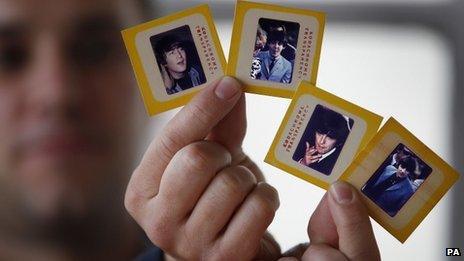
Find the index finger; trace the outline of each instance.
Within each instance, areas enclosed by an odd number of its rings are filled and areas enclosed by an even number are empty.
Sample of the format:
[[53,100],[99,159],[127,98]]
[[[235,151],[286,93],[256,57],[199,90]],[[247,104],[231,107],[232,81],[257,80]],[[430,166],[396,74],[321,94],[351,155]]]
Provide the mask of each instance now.
[[146,198],[153,198],[158,192],[159,186],[162,174],[176,152],[187,145],[193,142],[203,140],[215,125],[225,117],[232,109],[239,99],[242,92],[239,84],[235,79],[226,76],[220,80],[210,85],[201,91],[170,121],[159,135],[151,143],[138,167],[134,172],[129,183],[127,191]]
[[338,248],[338,238],[337,229],[332,218],[328,204],[328,197],[326,192],[321,200],[312,215],[309,222],[308,227],[308,233],[310,240],[311,244],[327,244],[333,247]]
[[339,241],[339,250],[350,260],[380,260],[380,256],[378,248],[367,211],[361,200],[360,196],[354,188],[347,183],[338,181],[330,186],[328,200],[330,212],[337,230]]

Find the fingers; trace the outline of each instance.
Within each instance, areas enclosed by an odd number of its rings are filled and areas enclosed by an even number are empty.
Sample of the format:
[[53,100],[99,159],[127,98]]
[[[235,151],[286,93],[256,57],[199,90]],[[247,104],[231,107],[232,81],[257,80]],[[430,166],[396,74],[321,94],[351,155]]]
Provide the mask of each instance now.
[[245,156],[242,150],[242,143],[246,133],[247,122],[246,121],[246,113],[245,96],[243,93],[240,98],[236,104],[230,112],[212,129],[210,134],[208,135],[207,139],[217,142],[221,144],[225,147],[231,152],[235,164],[242,161]]
[[345,182],[337,182],[331,186],[328,193],[326,193],[311,217],[308,227],[308,232],[311,244],[305,254],[302,260],[380,260],[380,256],[368,215],[355,189]]
[[212,258],[215,260],[234,260],[237,255],[236,250],[240,250],[241,259],[246,260],[252,259],[260,249],[261,245],[261,240],[267,228],[273,220],[275,213],[279,206],[279,198],[276,190],[268,184],[262,182],[257,184],[256,188],[250,193],[233,217],[223,235],[218,240],[216,248],[218,248],[222,256],[217,258]]
[[269,232],[265,232],[265,233],[259,244],[258,253],[255,255],[253,260],[275,260],[280,257],[281,257],[281,250],[279,245],[274,238]]
[[333,220],[338,232],[339,242],[339,250],[350,260],[380,260],[380,255],[369,218],[366,210],[360,199],[359,195],[353,187],[347,183],[343,182],[334,183],[329,190],[328,203]]
[[298,261],[299,259],[295,257],[281,257],[283,258],[279,258],[278,261]]
[[175,246],[174,242],[183,224],[200,197],[215,176],[217,172],[230,164],[231,160],[230,154],[222,145],[207,141],[199,141],[191,144],[185,147],[175,154],[165,171],[161,181],[161,186],[158,195],[141,205],[137,201],[131,202],[126,199],[126,207],[129,212],[145,231],[152,242],[165,250],[169,251]]
[[316,154],[316,156],[318,156],[320,155],[315,153],[317,153],[317,151],[315,147],[310,147],[307,153],[308,155],[312,155]]
[[186,233],[193,234],[197,237],[198,241],[206,242],[210,242],[214,240],[227,224],[235,211],[240,205],[248,194],[253,190],[256,184],[256,179],[251,171],[242,166],[232,166],[221,171],[212,181],[196,205],[185,227]]
[[337,228],[333,220],[328,204],[328,194],[326,193],[321,200],[319,204],[313,213],[310,219],[308,226],[308,233],[310,240],[310,244],[327,244],[335,248],[338,248],[338,239]]
[[188,145],[177,152],[167,167],[163,175],[158,195],[154,198],[159,206],[165,211],[169,211],[169,218],[173,221],[179,221],[192,211],[196,203],[218,171],[231,164],[231,155],[224,147],[214,142],[200,141]]
[[153,197],[157,194],[162,174],[164,170],[176,152],[190,143],[204,139],[207,135],[232,109],[240,98],[242,94],[239,83],[230,77],[225,77],[220,81],[212,84],[204,89],[193,98],[191,102],[184,107],[167,125],[162,132],[150,145],[141,162],[133,174],[128,186],[126,196],[138,198],[139,197],[147,199]]
[[[310,261],[314,260],[321,261],[348,261],[349,259],[343,255],[343,253],[332,247],[328,245],[324,244],[311,244],[304,254],[301,260],[304,261]],[[359,260],[357,259],[352,259],[355,260]]]
[[299,244],[286,251],[283,255],[284,257],[288,257],[297,258],[296,260],[300,260],[304,253],[307,249],[309,247],[309,243],[302,243],[300,244]]
[[208,136],[207,140],[218,142],[227,148],[231,153],[233,162],[232,165],[242,165],[249,169],[255,176],[258,182],[264,181],[264,177],[261,171],[255,163],[243,152],[242,147],[243,140],[245,136],[247,126],[246,115],[245,97],[243,93],[242,96],[227,116],[216,125]]
[[322,156],[321,154],[318,154],[316,149],[312,147],[312,148],[309,149],[309,151],[307,151],[305,156],[305,160],[307,164],[311,164],[318,161]]
[[317,154],[319,155],[316,155],[306,156],[306,159],[305,160],[307,164],[311,164],[317,162],[321,157],[321,155]]

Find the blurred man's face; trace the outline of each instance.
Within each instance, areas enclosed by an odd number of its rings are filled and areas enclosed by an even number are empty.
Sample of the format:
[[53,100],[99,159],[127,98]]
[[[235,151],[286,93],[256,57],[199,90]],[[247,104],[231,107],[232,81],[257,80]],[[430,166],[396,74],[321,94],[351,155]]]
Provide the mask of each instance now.
[[256,38],[254,50],[257,51],[259,51],[265,47],[267,41],[267,37],[264,35],[260,34],[259,36],[258,34]]
[[328,136],[329,135],[317,132],[316,131],[315,140],[315,147],[316,149],[319,154],[324,154],[328,152],[334,148],[336,144],[337,140]]
[[403,178],[407,177],[409,173],[406,169],[407,168],[405,168],[400,165],[399,164],[396,175],[399,178]]
[[[84,1],[80,0],[0,0],[0,190],[12,200],[16,200],[15,206],[28,214],[47,219],[65,213],[79,214],[85,211],[103,195],[122,185],[120,172],[126,172],[130,154],[131,120],[133,89],[132,79],[121,44],[120,29],[125,18],[119,13],[121,1],[107,0]],[[125,5],[130,5],[131,1],[126,1]]]
[[166,67],[171,74],[171,75],[176,76],[185,73],[185,72],[187,68],[187,60],[186,53],[185,49],[181,46],[177,45],[175,45],[171,50],[165,53],[166,61]]
[[269,49],[271,56],[275,57],[273,58],[278,58],[281,54],[281,53],[284,48],[284,44],[279,41],[270,41],[269,44]]

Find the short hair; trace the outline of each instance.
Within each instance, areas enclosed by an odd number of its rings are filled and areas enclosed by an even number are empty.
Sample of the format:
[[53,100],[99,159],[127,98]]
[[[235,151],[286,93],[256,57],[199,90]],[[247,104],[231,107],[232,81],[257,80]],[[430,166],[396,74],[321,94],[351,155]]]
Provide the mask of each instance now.
[[416,168],[416,162],[413,157],[409,156],[406,157],[401,159],[400,159],[398,163],[398,166],[402,166],[404,168],[410,173],[413,174]]
[[185,42],[175,35],[170,34],[163,37],[158,41],[156,42],[155,47],[155,53],[157,61],[158,61],[162,64],[166,64],[166,53],[174,49],[174,48],[181,47],[185,49],[186,49],[186,45]]
[[319,119],[316,126],[315,131],[321,134],[325,134],[329,137],[337,140],[337,146],[342,145],[345,141],[349,134],[350,133],[348,120],[341,114],[327,108],[321,106],[320,112]]
[[270,29],[268,35],[268,43],[278,42],[285,46],[286,46],[288,42],[287,37],[286,30],[284,26],[282,25],[283,26],[278,26]]
[[262,37],[268,38],[267,37],[267,32],[263,29],[262,28],[259,24],[257,30],[257,37],[261,38]]

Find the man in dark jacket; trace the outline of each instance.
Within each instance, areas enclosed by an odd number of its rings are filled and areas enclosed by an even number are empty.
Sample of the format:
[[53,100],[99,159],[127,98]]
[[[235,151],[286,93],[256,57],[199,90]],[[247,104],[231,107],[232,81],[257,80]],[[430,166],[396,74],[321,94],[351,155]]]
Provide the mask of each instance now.
[[351,126],[350,120],[338,113],[325,107],[318,105],[313,113],[314,123],[312,118],[309,124],[314,125],[307,128],[315,131],[310,135],[311,139],[310,141],[305,141],[305,145],[304,156],[298,156],[298,162],[315,170],[326,175],[330,175],[335,164],[340,154],[344,144],[350,132]]

